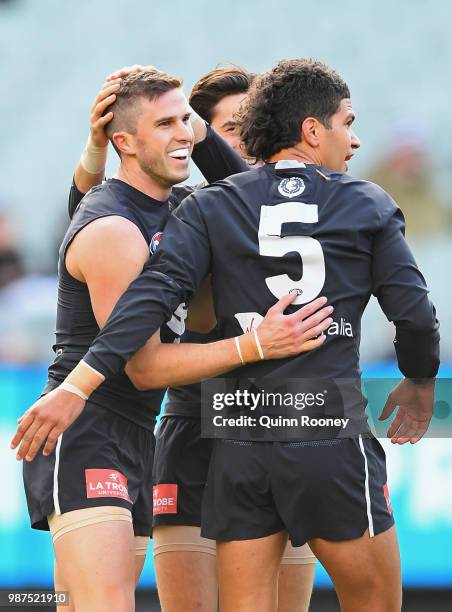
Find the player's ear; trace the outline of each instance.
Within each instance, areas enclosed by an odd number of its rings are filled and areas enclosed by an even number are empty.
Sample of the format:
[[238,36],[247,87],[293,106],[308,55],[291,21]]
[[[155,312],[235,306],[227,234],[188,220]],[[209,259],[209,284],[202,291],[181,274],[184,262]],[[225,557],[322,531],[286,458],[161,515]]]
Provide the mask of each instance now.
[[312,117],[307,117],[303,122],[301,128],[301,140],[313,147],[319,146],[320,140],[320,122],[316,119]]
[[131,155],[135,153],[135,141],[134,136],[126,132],[122,131],[123,132],[115,132],[112,136],[112,140],[117,149],[122,153],[127,155]]

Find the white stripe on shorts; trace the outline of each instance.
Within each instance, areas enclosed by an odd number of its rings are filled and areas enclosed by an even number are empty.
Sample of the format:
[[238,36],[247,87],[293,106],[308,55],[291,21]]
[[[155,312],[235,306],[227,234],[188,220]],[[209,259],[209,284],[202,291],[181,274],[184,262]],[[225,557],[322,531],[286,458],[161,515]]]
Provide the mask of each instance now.
[[369,486],[369,479],[368,466],[367,459],[363,443],[362,437],[363,436],[359,435],[359,443],[361,451],[364,457],[365,477],[365,493],[368,523],[369,536],[374,538],[374,531],[373,520],[371,512],[371,504]]
[[59,468],[60,450],[62,441],[63,433],[58,437],[55,453],[55,461],[53,479],[53,494],[54,508],[55,514],[60,515],[61,513],[58,494],[58,474]]

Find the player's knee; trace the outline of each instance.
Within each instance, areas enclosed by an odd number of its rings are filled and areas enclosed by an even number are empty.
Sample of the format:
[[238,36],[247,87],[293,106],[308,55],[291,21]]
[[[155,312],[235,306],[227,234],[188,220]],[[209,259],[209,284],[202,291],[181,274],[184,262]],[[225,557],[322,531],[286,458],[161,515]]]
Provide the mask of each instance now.
[[396,583],[392,584],[377,572],[372,573],[362,572],[357,580],[353,580],[349,582],[349,587],[346,593],[342,592],[341,602],[342,606],[345,611],[352,611],[364,609],[371,610],[374,612],[399,612],[401,608],[401,599],[402,601],[401,589]]
[[78,593],[74,593],[74,599],[75,609],[96,610],[100,612],[133,612],[135,604],[134,597],[134,585],[128,585],[115,583],[114,576],[111,579],[101,580],[97,583],[95,588],[87,589],[81,589]]

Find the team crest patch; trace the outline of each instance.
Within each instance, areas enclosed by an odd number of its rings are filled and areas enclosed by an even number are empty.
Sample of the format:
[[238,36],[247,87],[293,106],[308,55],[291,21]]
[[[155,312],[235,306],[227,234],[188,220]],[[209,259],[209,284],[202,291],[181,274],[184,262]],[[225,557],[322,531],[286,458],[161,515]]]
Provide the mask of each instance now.
[[152,256],[156,251],[159,244],[162,238],[163,234],[163,232],[158,232],[153,235],[153,236],[150,243],[150,252]]
[[302,178],[296,177],[289,177],[291,178],[286,178],[281,181],[278,187],[278,191],[282,196],[290,198],[295,197],[299,195],[304,192],[306,186]]
[[177,514],[177,501],[178,485],[174,483],[169,484],[159,484],[153,486],[153,515],[155,516],[161,514]]
[[113,469],[85,469],[86,488],[87,498],[93,498],[112,497],[122,499],[131,502],[128,491],[128,481],[126,477],[118,471]]

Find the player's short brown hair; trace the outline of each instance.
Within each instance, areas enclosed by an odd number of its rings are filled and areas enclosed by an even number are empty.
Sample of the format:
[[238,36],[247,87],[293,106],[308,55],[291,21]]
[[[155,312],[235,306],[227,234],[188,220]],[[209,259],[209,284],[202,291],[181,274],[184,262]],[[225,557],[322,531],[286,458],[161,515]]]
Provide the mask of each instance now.
[[116,92],[116,98],[114,102],[105,109],[104,114],[113,111],[113,118],[105,127],[106,134],[119,154],[112,140],[113,134],[117,132],[124,131],[133,134],[136,132],[136,119],[139,112],[139,107],[137,103],[140,99],[151,101],[172,90],[182,87],[182,81],[176,77],[155,69],[151,70],[132,73],[125,77],[121,80],[120,89]]
[[238,94],[247,92],[251,85],[255,75],[238,66],[232,65],[231,66],[219,67],[209,72],[196,82],[192,89],[189,99],[190,104],[194,111],[206,121],[210,123],[213,119],[215,106],[226,96]]
[[303,121],[309,117],[313,117],[329,128],[331,116],[338,110],[341,100],[350,97],[350,91],[344,80],[333,70],[319,61],[312,59],[293,59],[279,61],[272,70],[255,78],[247,97],[238,114],[238,118],[241,128],[240,135],[248,154],[256,159],[267,160],[273,155],[283,149],[294,145],[300,142],[300,132]]

